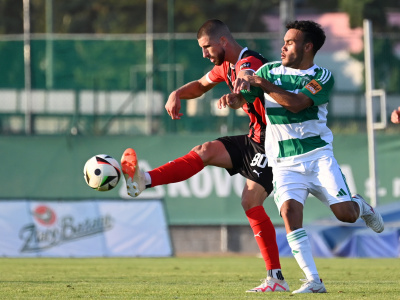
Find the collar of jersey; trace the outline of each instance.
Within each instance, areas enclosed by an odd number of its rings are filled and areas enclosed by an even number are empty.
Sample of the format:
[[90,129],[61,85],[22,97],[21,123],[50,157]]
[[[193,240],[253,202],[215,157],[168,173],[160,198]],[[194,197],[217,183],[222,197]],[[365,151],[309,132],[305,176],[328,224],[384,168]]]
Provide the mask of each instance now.
[[232,69],[235,69],[237,63],[239,61],[241,60],[244,52],[248,50],[248,48],[246,47],[244,48],[243,48],[239,55],[237,62],[235,63],[235,65],[230,65],[231,70]]

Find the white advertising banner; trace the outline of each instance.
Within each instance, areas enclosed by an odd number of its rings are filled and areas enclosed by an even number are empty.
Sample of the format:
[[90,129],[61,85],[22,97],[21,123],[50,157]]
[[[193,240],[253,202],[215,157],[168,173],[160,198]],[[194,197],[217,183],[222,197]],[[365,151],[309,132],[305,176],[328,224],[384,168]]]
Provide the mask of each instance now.
[[107,257],[111,256],[148,257],[163,257],[172,255],[172,248],[163,203],[159,200],[127,201],[120,200],[82,201],[0,201],[0,255],[11,257]]

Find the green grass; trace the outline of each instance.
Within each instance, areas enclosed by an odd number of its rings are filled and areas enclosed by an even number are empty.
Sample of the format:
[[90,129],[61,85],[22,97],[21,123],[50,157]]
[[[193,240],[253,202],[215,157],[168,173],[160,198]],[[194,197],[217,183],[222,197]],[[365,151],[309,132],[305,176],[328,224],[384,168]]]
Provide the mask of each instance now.
[[[85,259],[33,258],[0,258],[0,299],[261,299],[344,299],[400,299],[400,259],[348,259],[344,258],[326,259],[316,259],[319,272],[325,283],[328,294],[313,294],[293,295],[289,293],[245,293],[245,290],[258,285],[261,278],[266,277],[263,260],[255,257],[230,256],[228,257],[189,257],[167,258],[91,258]],[[282,258],[281,262],[284,275],[292,290],[297,289],[301,284],[302,273],[293,258]]]

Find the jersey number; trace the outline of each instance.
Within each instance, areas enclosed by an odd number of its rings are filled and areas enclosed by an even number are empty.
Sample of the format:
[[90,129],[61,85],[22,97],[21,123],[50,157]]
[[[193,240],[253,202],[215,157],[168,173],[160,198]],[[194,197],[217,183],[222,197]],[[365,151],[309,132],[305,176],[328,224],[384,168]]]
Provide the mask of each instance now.
[[267,159],[265,154],[263,154],[257,153],[254,157],[251,163],[251,166],[256,166],[264,169],[267,164]]

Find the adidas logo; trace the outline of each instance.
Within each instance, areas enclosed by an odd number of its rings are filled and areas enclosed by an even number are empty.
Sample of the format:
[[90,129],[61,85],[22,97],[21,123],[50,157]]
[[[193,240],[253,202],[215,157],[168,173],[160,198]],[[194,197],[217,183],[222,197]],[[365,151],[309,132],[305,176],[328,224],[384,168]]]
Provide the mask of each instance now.
[[282,85],[282,83],[280,79],[281,78],[279,78],[272,83],[275,85]]
[[344,196],[348,194],[342,189],[341,188],[336,196],[337,197]]

